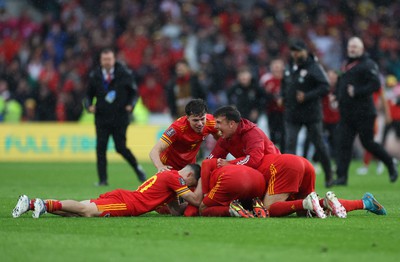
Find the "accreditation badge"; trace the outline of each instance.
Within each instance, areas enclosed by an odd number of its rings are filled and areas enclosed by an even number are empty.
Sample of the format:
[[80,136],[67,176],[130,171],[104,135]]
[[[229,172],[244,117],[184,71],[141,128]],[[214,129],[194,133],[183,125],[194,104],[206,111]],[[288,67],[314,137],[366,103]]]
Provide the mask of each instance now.
[[110,90],[112,91],[109,91],[105,97],[105,99],[109,104],[110,102],[110,104],[114,102],[116,98],[116,91],[114,90]]

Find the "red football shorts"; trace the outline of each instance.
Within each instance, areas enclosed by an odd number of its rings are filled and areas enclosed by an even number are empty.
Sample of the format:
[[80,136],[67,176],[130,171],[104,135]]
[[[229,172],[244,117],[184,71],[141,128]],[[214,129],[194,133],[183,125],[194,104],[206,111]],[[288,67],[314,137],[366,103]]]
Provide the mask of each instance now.
[[[254,169],[244,166],[230,165],[218,169],[213,172],[212,176],[217,176],[217,180],[214,186],[203,200],[203,202],[207,207],[216,206],[229,206],[230,202],[237,199],[241,201],[251,201],[252,198],[256,197],[260,197],[262,198],[265,191],[265,181],[261,173]],[[232,166],[235,168],[228,169]]]
[[268,157],[266,156],[263,161],[268,161],[269,170],[267,171],[270,176],[267,182],[267,195],[273,195],[285,193],[291,193],[290,199],[302,199],[315,190],[315,170],[311,163],[303,157],[287,154],[277,155]]
[[99,198],[90,200],[90,202],[95,203],[99,211],[102,212],[100,216],[103,217],[109,216],[113,217],[132,216],[132,210],[128,209],[128,208],[122,196],[124,190],[119,189],[99,195]]

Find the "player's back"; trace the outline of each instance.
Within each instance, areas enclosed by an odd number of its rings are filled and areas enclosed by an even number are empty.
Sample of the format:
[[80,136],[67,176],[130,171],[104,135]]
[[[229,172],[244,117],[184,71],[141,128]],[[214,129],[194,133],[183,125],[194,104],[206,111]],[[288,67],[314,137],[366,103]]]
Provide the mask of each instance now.
[[210,177],[210,188],[214,187],[219,183],[224,185],[227,192],[233,192],[237,191],[241,197],[246,198],[249,194],[253,196],[254,192],[256,196],[262,196],[265,190],[265,181],[263,175],[257,170],[247,166],[241,165],[229,165],[219,168],[215,169],[212,173]]
[[178,195],[179,195],[180,190],[184,191],[189,190],[184,181],[177,171],[174,170],[170,171],[166,171],[158,173],[147,180],[141,185],[140,185],[136,191],[131,192],[128,203],[134,212],[135,215],[140,215],[149,212],[153,210],[157,207],[166,203],[167,203]]

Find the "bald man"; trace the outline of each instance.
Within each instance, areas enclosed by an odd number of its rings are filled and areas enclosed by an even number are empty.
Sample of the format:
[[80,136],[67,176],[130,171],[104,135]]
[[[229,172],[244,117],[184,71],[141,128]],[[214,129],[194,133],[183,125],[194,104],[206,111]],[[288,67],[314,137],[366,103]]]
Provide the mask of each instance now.
[[376,115],[376,110],[373,103],[372,94],[381,88],[379,76],[379,70],[377,65],[364,51],[364,46],[362,40],[357,37],[353,37],[348,40],[347,51],[348,60],[342,66],[342,73],[338,81],[336,92],[336,98],[339,102],[340,120],[337,131],[337,176],[336,185],[347,185],[348,179],[348,171],[352,155],[352,148],[355,137],[358,133],[363,147],[384,163],[388,169],[390,182],[395,182],[398,177],[397,168],[393,161],[392,157],[387,153],[383,147],[374,141],[374,132],[373,132]]

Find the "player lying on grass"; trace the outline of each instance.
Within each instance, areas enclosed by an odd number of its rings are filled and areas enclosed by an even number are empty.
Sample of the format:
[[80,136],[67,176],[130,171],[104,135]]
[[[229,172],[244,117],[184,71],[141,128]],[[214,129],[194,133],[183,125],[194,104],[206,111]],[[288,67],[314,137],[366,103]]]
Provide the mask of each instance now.
[[[271,217],[277,217],[286,216],[296,212],[299,215],[311,215],[321,218],[326,218],[326,212],[330,213],[335,216],[342,218],[346,218],[349,211],[364,209],[378,215],[386,215],[386,210],[370,193],[366,193],[361,200],[352,200],[338,199],[332,191],[326,193],[324,199],[319,199],[315,191],[315,171],[311,163],[305,158],[290,154],[274,155],[270,154],[263,157],[262,165],[258,168],[263,174],[267,184],[267,188],[263,203],[268,212]],[[231,209],[235,210],[237,216],[247,217],[251,216],[250,212],[246,210],[238,202],[231,202]]]
[[247,166],[239,165],[228,165],[217,168],[217,159],[203,160],[201,173],[202,181],[202,189],[204,197],[199,209],[201,216],[230,216],[230,203],[234,200],[239,199],[246,206],[252,206],[257,216],[266,217],[267,215],[265,211],[258,209],[260,200],[258,199],[262,198],[265,191],[265,181],[263,175],[257,170]]
[[[191,164],[178,171],[175,170],[158,173],[147,180],[134,191],[119,189],[100,195],[99,198],[95,199],[81,201],[67,200],[60,201],[51,199],[43,200],[39,198],[34,199],[30,199],[25,195],[20,196],[12,214],[14,218],[18,217],[30,210],[33,211],[33,218],[38,218],[47,212],[57,215],[66,216],[97,217],[101,217],[110,216],[114,217],[125,216],[138,216],[151,211],[177,197],[181,197],[193,206],[199,206],[202,200],[200,172],[200,166],[196,164]],[[170,208],[172,214],[179,214],[179,210],[172,206]],[[189,187],[198,185],[193,193]]]

